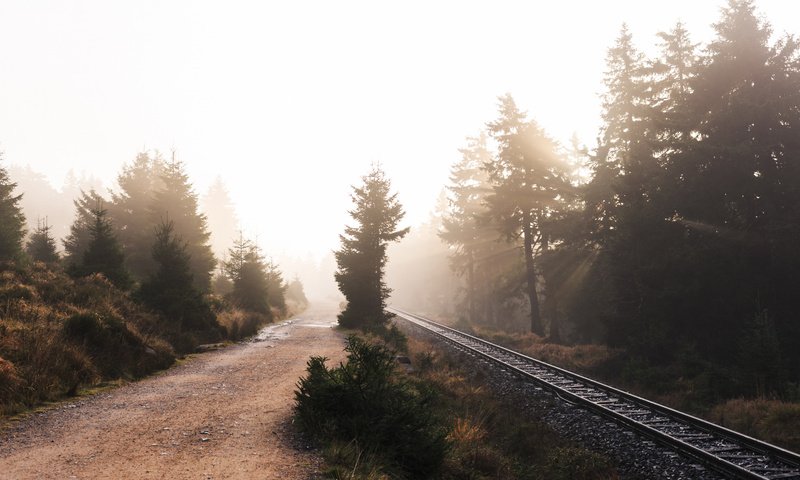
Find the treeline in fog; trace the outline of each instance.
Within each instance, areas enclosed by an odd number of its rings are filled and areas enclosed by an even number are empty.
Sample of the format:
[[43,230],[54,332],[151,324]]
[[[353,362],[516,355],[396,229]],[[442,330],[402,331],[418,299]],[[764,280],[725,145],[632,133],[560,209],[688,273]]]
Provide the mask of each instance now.
[[800,296],[795,293],[800,272],[800,74],[799,41],[791,36],[776,36],[759,16],[751,0],[730,0],[715,25],[716,37],[706,45],[697,45],[682,24],[658,34],[660,53],[649,59],[638,50],[626,26],[608,51],[601,127],[595,148],[559,145],[507,95],[500,97],[498,115],[463,146],[461,160],[453,166],[441,236],[450,247],[450,263],[464,285],[459,308],[460,316],[476,324],[507,330],[526,328],[557,343],[599,342],[624,349],[627,360],[619,369],[654,385],[689,378],[697,389],[717,399],[741,395],[799,395]]
[[[236,231],[236,216],[224,186],[218,179],[204,199],[209,216],[200,212],[198,198],[182,162],[143,152],[123,168],[116,180],[119,187],[106,196],[93,188],[79,190],[74,202],[74,216],[63,239],[56,238],[50,218],[62,218],[63,202],[42,203],[37,225],[29,232],[22,207],[27,195],[0,164],[0,397],[0,413],[13,411],[104,380],[137,377],[171,364],[176,355],[193,351],[200,344],[234,340],[253,334],[262,324],[304,308],[307,302],[299,279],[286,283],[278,266],[266,257],[257,244]],[[49,218],[47,206],[57,212]],[[209,225],[220,229],[212,235]],[[214,248],[226,250],[215,255]]]

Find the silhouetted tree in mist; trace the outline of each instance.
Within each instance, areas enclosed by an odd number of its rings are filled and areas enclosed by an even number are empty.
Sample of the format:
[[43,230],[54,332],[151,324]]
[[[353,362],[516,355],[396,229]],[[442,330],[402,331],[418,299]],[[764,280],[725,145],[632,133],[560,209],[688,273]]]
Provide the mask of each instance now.
[[159,268],[141,285],[138,295],[147,306],[162,313],[168,321],[178,326],[180,330],[219,330],[216,318],[203,296],[194,286],[190,265],[190,257],[185,244],[174,234],[174,226],[172,222],[164,222],[155,230],[155,239],[152,249],[152,256]]
[[32,260],[49,264],[57,262],[59,258],[57,251],[56,243],[51,233],[51,226],[45,221],[39,220],[36,230],[32,233],[26,244],[26,251]]
[[[16,183],[12,182],[8,174],[6,169],[0,166],[0,261],[7,261],[16,259],[21,252],[22,248],[22,243],[25,233],[25,219],[20,206],[21,194],[14,194]],[[0,161],[3,157],[0,153]]]
[[56,190],[44,174],[35,171],[29,166],[13,166],[9,168],[9,173],[17,185],[17,191],[25,193],[19,204],[26,218],[26,230],[31,232],[37,229],[39,219],[46,216],[56,221],[52,224],[59,226],[51,229],[52,236],[60,238],[66,235],[71,218],[73,197],[68,194],[64,194]]
[[299,278],[295,277],[286,287],[285,294],[286,301],[291,301],[302,308],[306,307],[309,303],[305,293],[303,285]]
[[537,291],[538,277],[535,257],[548,248],[548,238],[542,227],[551,211],[556,206],[568,185],[565,172],[565,166],[555,144],[536,123],[526,119],[524,113],[519,111],[512,97],[508,95],[500,97],[500,115],[497,120],[488,124],[489,132],[498,144],[498,151],[493,161],[486,164],[493,190],[486,198],[488,214],[507,238],[521,238],[523,245],[526,291],[530,306],[530,330],[536,334],[544,335],[539,295]]
[[156,191],[149,209],[150,218],[154,225],[159,225],[165,219],[173,223],[176,236],[180,237],[186,245],[187,252],[190,256],[190,266],[196,288],[202,292],[208,292],[210,288],[211,272],[215,269],[216,261],[209,245],[210,234],[208,230],[206,217],[198,211],[198,198],[194,191],[182,162],[173,160],[166,164],[161,178],[162,182],[160,189]]
[[112,193],[112,200],[109,206],[110,215],[114,220],[120,242],[126,252],[126,264],[129,270],[137,280],[144,281],[158,268],[152,254],[153,242],[153,232],[159,228],[162,218],[150,214],[150,209],[154,206],[156,192],[165,188],[163,177],[166,169],[166,164],[160,153],[156,151],[152,154],[145,152],[139,153],[131,163],[125,165],[116,179],[120,190]]
[[285,294],[287,287],[283,279],[282,273],[277,264],[270,260],[264,262],[267,282],[267,296],[270,307],[276,308],[284,316],[287,311],[287,307],[285,298]]
[[233,285],[232,290],[228,297],[234,304],[243,309],[270,315],[270,276],[267,265],[261,252],[257,245],[241,235],[229,250],[228,257],[224,264],[224,270]]
[[95,190],[90,190],[89,192],[81,191],[79,197],[73,201],[75,209],[75,217],[70,227],[70,232],[68,236],[62,240],[65,252],[64,255],[64,262],[67,267],[78,264],[83,261],[83,255],[88,248],[91,241],[91,234],[90,232],[95,220],[93,210],[98,209],[104,203],[104,199]]
[[404,212],[395,194],[390,193],[391,185],[380,167],[373,167],[372,171],[362,178],[362,183],[359,187],[354,186],[352,197],[354,208],[349,213],[357,225],[345,227],[345,234],[340,235],[341,248],[335,252],[338,268],[335,277],[340,290],[347,300],[347,307],[338,316],[340,325],[349,328],[374,329],[383,327],[392,316],[385,311],[386,301],[391,291],[386,285],[383,278],[387,259],[386,252],[387,244],[400,239],[408,233],[409,228],[397,230],[397,225],[404,216]]
[[112,223],[109,219],[107,210],[100,205],[92,209],[93,222],[89,229],[90,240],[81,262],[70,266],[67,271],[73,276],[78,277],[90,275],[96,273],[101,273],[118,288],[125,289],[129,288],[133,282],[124,264],[124,254],[116,237]]
[[483,258],[492,255],[487,252],[496,242],[496,234],[486,221],[481,221],[486,215],[486,197],[490,191],[489,176],[484,166],[491,161],[491,153],[488,149],[486,133],[482,132],[477,138],[467,138],[468,146],[459,150],[462,156],[461,160],[451,168],[449,191],[450,196],[447,211],[442,220],[442,228],[439,237],[454,249],[450,257],[453,270],[464,277],[466,281],[465,300],[469,321],[478,322],[478,304],[483,304],[483,292],[489,284],[488,279],[480,274]]
[[210,243],[213,253],[220,257],[226,254],[233,242],[231,241],[239,230],[239,223],[233,203],[229,193],[221,177],[217,176],[205,195],[201,199],[200,206],[202,211],[207,218],[208,227],[211,234]]
[[667,364],[686,375],[682,362],[690,357],[715,384],[703,386],[702,374],[695,385],[711,400],[721,395],[773,394],[798,381],[797,372],[785,366],[799,364],[800,354],[795,347],[800,336],[796,313],[800,308],[794,286],[800,269],[800,134],[800,42],[790,36],[771,41],[772,29],[759,18],[752,0],[729,0],[714,28],[717,36],[699,53],[682,24],[659,34],[662,52],[655,60],[646,59],[637,49],[625,27],[608,53],[602,129],[597,148],[588,155],[592,176],[582,193],[583,221],[578,223],[572,206],[552,228],[555,242],[541,264],[548,287],[559,282],[574,293],[562,295],[561,311],[570,316],[579,338],[604,341],[625,348],[636,369],[663,369],[649,375],[663,378]]

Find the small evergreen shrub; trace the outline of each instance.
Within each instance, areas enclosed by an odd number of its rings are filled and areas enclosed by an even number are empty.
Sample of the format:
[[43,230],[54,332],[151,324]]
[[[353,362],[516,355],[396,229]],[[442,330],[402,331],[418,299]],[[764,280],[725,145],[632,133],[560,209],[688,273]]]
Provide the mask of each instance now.
[[433,392],[422,383],[412,383],[395,372],[395,352],[383,345],[369,343],[355,336],[349,336],[346,347],[347,361],[334,368],[328,368],[324,357],[312,357],[308,363],[308,375],[299,381],[296,393],[296,413],[301,427],[315,439],[326,442],[352,442],[368,455],[378,455],[386,459],[385,463],[402,471],[411,478],[429,478],[439,470],[448,449],[445,427],[432,411]]

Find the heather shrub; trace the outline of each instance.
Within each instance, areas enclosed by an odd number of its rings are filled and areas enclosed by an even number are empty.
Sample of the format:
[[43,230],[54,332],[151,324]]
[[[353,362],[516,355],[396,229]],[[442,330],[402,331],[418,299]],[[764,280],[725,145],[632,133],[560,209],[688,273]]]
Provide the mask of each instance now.
[[145,311],[99,274],[74,280],[63,273],[36,262],[25,268],[6,269],[0,275],[0,360],[0,414],[16,412],[42,402],[77,393],[81,388],[91,386],[103,381],[121,378],[137,378],[172,364],[174,360],[173,348],[163,339],[164,320]]

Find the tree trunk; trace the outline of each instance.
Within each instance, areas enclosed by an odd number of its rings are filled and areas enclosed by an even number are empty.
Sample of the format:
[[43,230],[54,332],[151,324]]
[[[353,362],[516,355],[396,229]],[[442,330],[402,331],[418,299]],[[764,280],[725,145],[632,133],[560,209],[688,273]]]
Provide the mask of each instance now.
[[550,325],[549,338],[550,342],[560,344],[562,340],[560,334],[560,320],[558,314],[558,304],[555,298],[552,301],[552,309]]
[[526,211],[523,215],[523,222],[522,226],[523,234],[526,270],[527,292],[530,304],[530,316],[531,322],[530,326],[531,332],[539,335],[543,335],[541,318],[539,306],[539,302],[536,290],[536,278],[533,255],[533,234],[531,224],[530,212]]
[[468,294],[468,310],[469,320],[471,324],[476,324],[476,293],[474,273],[474,255],[472,249],[468,249],[468,268],[467,272]]
[[[557,343],[561,343],[560,328],[560,320],[558,314],[558,301],[553,290],[555,290],[545,274],[545,290],[546,294],[545,305],[546,317],[549,321],[549,333],[548,338],[550,342]],[[549,237],[543,232],[541,240],[541,251],[545,252],[549,251]]]

